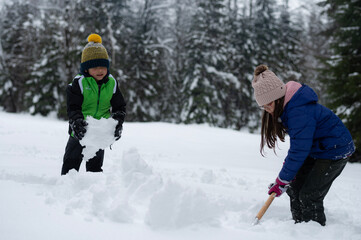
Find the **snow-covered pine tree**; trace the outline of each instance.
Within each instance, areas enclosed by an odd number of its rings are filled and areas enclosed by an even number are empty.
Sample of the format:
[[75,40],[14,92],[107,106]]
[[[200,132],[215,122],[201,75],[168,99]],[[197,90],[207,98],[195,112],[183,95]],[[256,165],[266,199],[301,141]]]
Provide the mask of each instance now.
[[275,10],[276,4],[275,0],[256,0],[253,6],[252,21],[253,19],[253,37],[254,53],[255,65],[264,64],[268,65],[271,69],[277,72],[277,67],[279,63],[279,59],[277,57],[277,49],[276,45],[278,38],[278,27],[277,20],[275,14]]
[[299,80],[303,83],[307,84],[315,91],[319,98],[319,102],[322,104],[326,104],[326,96],[327,98],[326,89],[324,83],[320,81],[321,73],[319,69],[324,67],[322,59],[326,59],[329,53],[329,46],[330,38],[322,34],[326,30],[327,26],[326,22],[323,16],[321,16],[321,8],[316,4],[306,5],[309,16],[299,15],[297,17],[297,22],[302,25],[302,29],[300,45],[302,52],[298,55],[301,61],[298,65],[299,71],[301,75]]
[[227,50],[225,38],[225,6],[223,0],[200,0],[192,19],[192,24],[189,37],[186,44],[187,56],[187,60],[185,64],[185,69],[186,73],[182,93],[186,96],[187,100],[183,106],[182,115],[182,121],[186,123],[209,123],[215,126],[227,127],[230,109],[229,104],[232,104],[230,98],[230,89],[239,88],[240,84],[237,78],[231,73],[227,72]]
[[26,110],[26,106],[25,97],[27,93],[26,83],[30,78],[34,59],[39,57],[38,45],[39,35],[38,17],[39,13],[38,9],[28,1],[15,1],[13,2],[5,3],[2,10],[1,43],[2,52],[1,59],[1,65],[2,73],[0,76],[0,102],[5,111],[12,112],[20,112]]
[[[155,2],[153,9],[155,13],[155,24],[158,24],[156,31],[153,33],[157,40],[157,44],[148,47],[150,50],[153,49],[159,52],[156,56],[156,60],[158,63],[157,69],[158,81],[160,85],[160,94],[158,94],[156,101],[158,101],[159,107],[159,120],[170,122],[179,122],[179,104],[181,104],[179,96],[180,92],[179,83],[176,78],[175,72],[174,47],[175,42],[174,35],[174,30],[175,12],[176,5],[173,1],[165,0]],[[183,4],[188,3],[185,0]]]
[[170,58],[166,61],[167,63],[169,74],[169,88],[167,92],[171,109],[167,117],[167,120],[178,123],[182,122],[181,113],[184,104],[187,100],[187,96],[181,90],[183,87],[183,79],[185,79],[186,73],[185,64],[187,60],[186,49],[185,45],[188,38],[191,25],[191,19],[196,8],[196,4],[194,0],[175,0],[172,10],[174,17],[170,18],[170,25],[169,29],[171,42],[170,43],[171,51]]
[[329,105],[345,122],[353,137],[358,151],[353,156],[355,161],[361,161],[361,153],[359,149],[361,149],[361,84],[361,0],[356,0],[352,1],[346,0],[326,0],[321,4],[327,8],[327,14],[331,23],[330,27],[326,33],[328,37],[331,37],[331,46],[332,53],[331,57],[327,60],[325,69],[322,72],[322,81],[326,84],[329,95],[328,97]]
[[[105,33],[106,32],[103,36],[107,49],[110,59],[111,64],[110,67],[112,75],[121,83],[125,78],[123,71],[123,67],[125,64],[125,56],[126,48],[129,42],[130,35],[132,30],[131,22],[133,21],[132,14],[130,8],[127,4],[128,1],[124,0],[109,0],[103,1],[103,5],[104,11],[107,16],[107,21],[103,24],[106,29]],[[122,83],[120,87],[122,88]]]
[[294,24],[290,16],[288,8],[288,0],[284,0],[280,7],[280,16],[278,19],[278,30],[276,42],[276,50],[275,52],[277,60],[277,64],[273,67],[272,67],[283,80],[285,82],[292,80],[299,80],[301,75],[299,72],[299,67],[302,61],[301,54],[301,32],[302,34],[301,26]]
[[78,73],[80,58],[80,51],[78,46],[80,41],[78,32],[79,26],[76,15],[74,11],[77,1],[66,0],[59,2],[43,2],[38,8],[40,13],[38,20],[41,26],[39,30],[39,43],[38,47],[40,52],[39,56],[35,59],[34,64],[31,70],[31,78],[27,81],[27,85],[29,92],[27,102],[30,113],[35,114],[47,115],[51,112],[55,112],[61,118],[66,118],[66,108],[65,91],[66,87],[72,80],[74,76]]
[[233,74],[238,80],[240,84],[237,88],[233,87],[231,88],[229,93],[230,105],[229,114],[227,119],[228,123],[227,126],[235,129],[239,129],[245,126],[251,127],[250,122],[254,123],[259,114],[254,114],[259,112],[258,108],[253,100],[253,91],[251,86],[251,82],[253,78],[253,65],[254,59],[253,44],[251,40],[252,34],[252,22],[246,5],[238,6],[238,1],[234,0],[228,0],[227,9],[227,13],[225,19],[226,46],[227,50],[226,53],[227,59],[226,63],[229,72]]
[[163,106],[168,100],[163,93],[167,90],[168,85],[166,75],[166,68],[163,61],[164,57],[167,53],[168,49],[165,42],[163,42],[161,37],[162,31],[162,25],[164,22],[161,18],[162,14],[169,6],[162,0],[145,0],[143,4],[136,14],[132,23],[133,28],[124,56],[124,73],[128,79],[124,82],[127,93],[128,107],[129,112],[127,119],[131,121],[156,121],[160,120],[161,112]]

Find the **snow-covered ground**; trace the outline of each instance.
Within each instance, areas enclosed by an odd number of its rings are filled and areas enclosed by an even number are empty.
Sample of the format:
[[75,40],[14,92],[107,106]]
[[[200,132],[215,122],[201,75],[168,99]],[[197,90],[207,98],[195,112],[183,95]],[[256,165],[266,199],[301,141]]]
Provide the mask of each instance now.
[[325,200],[325,211],[328,219],[326,228],[314,222],[294,224],[290,216],[288,196],[284,195],[275,199],[259,225],[252,225],[255,216],[267,198],[267,186],[277,175],[287,151],[288,143],[281,144],[276,156],[269,150],[266,159],[259,155],[259,135],[209,127],[204,125],[179,125],[163,123],[124,123],[123,137],[105,152],[104,173],[87,173],[82,165],[80,172],[72,171],[67,176],[60,176],[63,154],[68,137],[67,133],[68,123],[55,119],[0,112],[0,239],[8,240],[41,239],[47,240],[140,239],[185,239],[189,240],[236,239],[291,239],[295,240],[314,239],[340,239],[357,240],[361,239],[361,164],[348,164],[342,174],[335,182]]

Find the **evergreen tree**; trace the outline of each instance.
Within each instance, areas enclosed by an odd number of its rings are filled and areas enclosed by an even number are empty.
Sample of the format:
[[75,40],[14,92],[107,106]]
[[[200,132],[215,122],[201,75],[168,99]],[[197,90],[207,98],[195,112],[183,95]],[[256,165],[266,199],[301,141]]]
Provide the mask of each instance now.
[[288,0],[284,0],[284,2],[281,6],[280,16],[278,20],[277,35],[275,46],[275,55],[277,62],[272,67],[283,80],[285,83],[291,80],[298,81],[300,80],[299,68],[303,62],[301,55],[301,44],[300,42],[302,30],[300,25],[292,22],[288,8]]
[[183,87],[184,80],[186,76],[186,60],[187,62],[186,45],[187,40],[189,37],[189,33],[191,25],[191,19],[194,13],[194,8],[196,10],[195,1],[191,0],[176,0],[174,6],[175,17],[171,27],[170,26],[171,37],[173,40],[171,43],[172,52],[170,61],[168,60],[170,70],[171,78],[171,83],[170,88],[168,92],[170,100],[172,104],[172,108],[169,115],[170,119],[178,123],[183,121],[182,120],[180,112],[182,111],[183,105],[187,100],[187,95],[182,91],[180,91]]
[[361,93],[360,89],[361,83],[361,0],[350,1],[346,0],[326,0],[321,4],[327,8],[327,14],[331,22],[331,26],[326,33],[328,37],[332,37],[331,47],[332,51],[332,56],[326,62],[326,67],[323,72],[323,80],[328,89],[329,97],[328,95],[329,106],[344,120],[354,139],[358,150],[354,157],[361,161],[361,154],[359,149],[361,148]]
[[26,83],[30,78],[33,62],[39,55],[37,46],[39,37],[38,20],[39,11],[31,4],[27,1],[16,1],[16,2],[3,5],[3,16],[1,36],[2,57],[1,64],[2,73],[0,77],[0,101],[5,110],[9,112],[18,112],[25,111],[26,109],[25,95],[27,94]]
[[36,114],[47,115],[51,112],[56,112],[59,118],[66,118],[66,106],[65,93],[66,85],[70,82],[77,72],[79,68],[79,49],[77,48],[76,31],[78,24],[73,10],[75,7],[76,2],[68,0],[60,3],[56,2],[49,3],[43,3],[40,9],[39,21],[43,24],[40,30],[39,47],[40,53],[31,70],[32,72],[31,77],[27,83],[30,94],[27,103],[31,113]]
[[325,30],[327,25],[321,15],[320,7],[314,4],[308,6],[309,15],[307,18],[304,16],[298,16],[298,23],[305,23],[302,27],[303,31],[301,37],[302,41],[300,42],[300,46],[302,50],[299,57],[302,59],[299,65],[299,71],[301,75],[300,81],[308,85],[315,91],[319,98],[319,102],[322,104],[325,104],[326,94],[326,90],[324,84],[320,80],[322,75],[319,70],[320,68],[325,67],[321,59],[325,59],[329,54],[329,37],[322,34]]
[[225,31],[224,27],[225,17],[225,8],[224,1],[220,0],[211,0],[209,1],[201,0],[193,17],[190,35],[186,45],[187,53],[187,60],[185,68],[186,74],[184,81],[184,87],[182,90],[187,99],[182,111],[182,121],[189,123],[209,123],[216,126],[225,127],[229,125],[230,114],[233,104],[229,98],[230,89],[239,88],[240,84],[238,80],[233,74],[229,73],[226,65],[227,59],[226,53],[227,49],[225,45]]
[[231,128],[239,129],[245,126],[256,127],[249,125],[256,122],[259,116],[258,112],[259,112],[258,108],[253,100],[253,92],[251,84],[253,77],[254,48],[253,43],[251,40],[252,36],[252,21],[247,11],[247,7],[245,6],[241,9],[238,8],[238,2],[235,0],[229,0],[228,3],[225,25],[227,54],[227,59],[226,63],[230,73],[232,73],[238,80],[240,84],[237,88],[230,88],[229,97],[232,103],[232,114],[229,119]]
[[107,48],[111,63],[111,73],[115,76],[118,81],[124,79],[123,67],[125,64],[125,58],[126,48],[129,43],[129,39],[131,34],[132,28],[131,22],[134,20],[129,7],[126,0],[106,0],[104,6],[105,12],[107,16],[107,21],[104,27],[106,27],[106,35],[103,36],[107,41]]
[[124,84],[128,97],[128,106],[129,114],[126,118],[131,121],[159,121],[163,105],[168,99],[164,99],[164,93],[167,89],[167,81],[163,59],[166,54],[167,48],[158,36],[162,33],[162,22],[158,15],[166,9],[167,5],[164,5],[164,0],[145,0],[144,4],[138,13],[138,17],[133,20],[133,30],[129,38],[124,57],[124,73],[127,79]]
[[[292,80],[299,80],[299,65],[302,64],[300,41],[301,37],[301,27],[295,24],[291,21],[290,14],[288,10],[288,1],[286,0],[280,5],[280,12],[275,11],[277,6],[275,0],[257,0],[255,6],[255,13],[253,14],[254,22],[254,30],[255,60],[258,66],[260,64],[266,64],[285,82]],[[276,14],[280,14],[279,18],[276,18]]]
[[253,39],[254,48],[255,56],[255,65],[265,64],[269,66],[274,71],[278,73],[278,69],[279,59],[277,59],[277,51],[278,49],[276,45],[278,37],[278,27],[277,20],[275,16],[275,9],[276,4],[275,0],[256,0],[254,7],[254,13],[252,13],[253,24],[254,24],[253,28],[254,30],[252,39]]

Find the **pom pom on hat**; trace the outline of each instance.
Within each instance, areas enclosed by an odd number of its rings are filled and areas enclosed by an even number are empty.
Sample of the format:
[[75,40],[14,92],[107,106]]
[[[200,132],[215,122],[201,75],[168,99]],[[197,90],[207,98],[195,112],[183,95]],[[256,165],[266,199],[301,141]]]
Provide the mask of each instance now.
[[268,68],[266,65],[258,65],[260,66],[256,67],[254,74],[256,76],[257,76],[263,72],[269,69]]
[[261,106],[268,104],[286,95],[286,88],[284,83],[271,71],[270,71],[266,65],[259,65],[255,70],[254,74],[254,78],[252,82],[252,86],[254,89],[254,94],[257,104]]
[[90,44],[90,42],[97,43],[102,43],[102,39],[100,35],[96,34],[90,34],[87,39]]
[[102,39],[100,35],[96,34],[90,34],[87,39],[88,41],[87,45],[84,48],[82,52],[81,58],[80,73],[84,75],[89,68],[99,67],[101,66],[109,68],[109,57],[107,51],[103,45],[102,44]]

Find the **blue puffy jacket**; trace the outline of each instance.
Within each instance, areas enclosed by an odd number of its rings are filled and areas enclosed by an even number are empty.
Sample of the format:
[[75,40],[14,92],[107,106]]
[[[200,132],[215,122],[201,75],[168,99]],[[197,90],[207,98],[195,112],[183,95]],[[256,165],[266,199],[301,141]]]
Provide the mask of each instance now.
[[280,179],[288,181],[292,180],[308,156],[317,159],[324,159],[337,160],[345,158],[349,156],[356,150],[350,133],[339,118],[329,109],[317,103],[318,99],[317,95],[310,87],[303,85],[293,96],[289,102],[285,106],[284,111],[281,117],[282,122],[285,127],[290,138],[290,147],[289,151],[279,175]]

